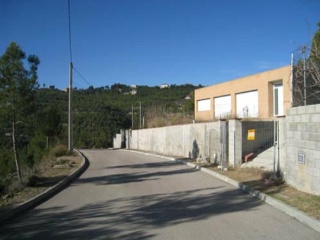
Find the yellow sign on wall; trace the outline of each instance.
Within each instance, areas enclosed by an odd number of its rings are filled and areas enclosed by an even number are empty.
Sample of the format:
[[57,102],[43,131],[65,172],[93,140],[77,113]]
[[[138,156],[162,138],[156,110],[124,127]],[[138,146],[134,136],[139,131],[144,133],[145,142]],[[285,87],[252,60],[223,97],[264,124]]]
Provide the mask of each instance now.
[[249,129],[248,131],[247,140],[255,140],[255,129]]

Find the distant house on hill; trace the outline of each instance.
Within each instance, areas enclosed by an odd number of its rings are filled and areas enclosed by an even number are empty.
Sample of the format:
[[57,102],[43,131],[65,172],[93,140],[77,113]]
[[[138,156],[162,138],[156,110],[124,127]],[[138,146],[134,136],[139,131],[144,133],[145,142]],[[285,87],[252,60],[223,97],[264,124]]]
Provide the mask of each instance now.
[[161,84],[160,86],[160,90],[161,89],[169,88],[170,87],[169,84]]
[[131,93],[130,91],[131,95],[136,95],[138,93],[137,88],[137,86],[135,85],[131,85]]
[[195,121],[208,121],[217,119],[236,118],[248,118],[271,119],[275,117],[283,116],[286,114],[286,110],[291,107],[291,93],[290,88],[291,66],[286,66],[284,67],[267,71],[226,82],[198,89],[195,90]]
[[137,90],[131,90],[131,91],[123,93],[125,95],[136,95],[138,93]]
[[190,95],[186,95],[184,99],[187,100],[191,100],[191,96]]

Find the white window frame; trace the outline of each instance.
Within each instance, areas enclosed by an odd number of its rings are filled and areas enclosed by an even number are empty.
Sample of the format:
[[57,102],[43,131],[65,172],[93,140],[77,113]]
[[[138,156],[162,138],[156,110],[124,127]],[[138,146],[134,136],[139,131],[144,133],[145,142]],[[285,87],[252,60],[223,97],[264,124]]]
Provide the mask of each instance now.
[[227,118],[231,116],[231,95],[227,95],[223,96],[219,96],[214,98],[215,119],[222,119]]
[[283,91],[283,86],[282,82],[276,82],[278,83],[274,83],[273,88],[273,112],[274,116],[283,116],[284,114],[284,110]]
[[198,112],[209,111],[211,110],[211,99],[209,98],[207,99],[205,99],[197,100],[197,110]]
[[[251,90],[253,91],[241,92],[236,94],[236,113],[237,117],[242,118],[258,118],[259,116],[259,95],[258,90]],[[244,99],[245,103],[242,102]]]

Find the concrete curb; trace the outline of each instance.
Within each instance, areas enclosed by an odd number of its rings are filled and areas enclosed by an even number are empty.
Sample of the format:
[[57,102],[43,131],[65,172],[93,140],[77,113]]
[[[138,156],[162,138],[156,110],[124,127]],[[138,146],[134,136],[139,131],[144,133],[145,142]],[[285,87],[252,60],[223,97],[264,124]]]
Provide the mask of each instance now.
[[305,225],[306,225],[318,232],[320,232],[320,221],[312,217],[307,215],[303,212],[288,205],[272,197],[254,189],[244,184],[234,180],[228,177],[208,169],[183,160],[173,159],[174,161],[185,164],[191,167],[211,175],[219,179],[228,183],[233,186],[238,188],[247,193],[248,193],[254,197],[258,198],[263,201],[277,209],[294,218]]
[[245,192],[248,193],[254,197],[258,198],[263,201],[277,209],[302,223],[307,226],[320,233],[320,221],[312,217],[307,215],[303,212],[288,205],[272,197],[254,189],[244,184],[211,170],[186,161],[181,159],[177,158],[168,157],[151,153],[147,153],[131,150],[130,151],[152,156],[156,156],[177,162],[178,163],[184,164],[190,167],[198,170],[208,174],[228,183],[233,186],[240,189]]
[[49,188],[45,191],[38,195],[32,198],[27,201],[20,204],[10,209],[4,211],[0,216],[0,223],[4,222],[18,214],[22,212],[24,212],[38,205],[56,194],[65,188],[70,182],[76,178],[88,167],[89,163],[85,156],[79,151],[75,150],[76,151],[82,156],[82,160],[81,165],[78,169],[71,173],[65,178],[55,185]]

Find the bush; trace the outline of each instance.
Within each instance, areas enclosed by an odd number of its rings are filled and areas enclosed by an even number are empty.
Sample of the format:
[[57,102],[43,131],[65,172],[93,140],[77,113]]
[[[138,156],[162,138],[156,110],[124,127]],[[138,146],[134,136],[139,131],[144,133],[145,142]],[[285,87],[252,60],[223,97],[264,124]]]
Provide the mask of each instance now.
[[56,158],[59,157],[69,155],[73,153],[69,153],[69,151],[67,147],[67,146],[60,144],[58,145],[57,145],[50,150],[50,154],[49,155]]

